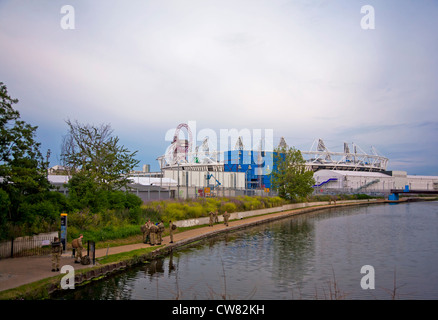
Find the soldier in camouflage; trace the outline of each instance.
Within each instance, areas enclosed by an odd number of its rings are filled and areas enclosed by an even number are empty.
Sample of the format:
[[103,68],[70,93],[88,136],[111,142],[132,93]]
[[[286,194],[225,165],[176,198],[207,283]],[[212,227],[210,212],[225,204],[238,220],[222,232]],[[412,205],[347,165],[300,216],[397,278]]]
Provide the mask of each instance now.
[[173,243],[173,235],[175,228],[176,230],[176,224],[175,226],[171,220],[169,220],[169,229],[170,239],[170,243]]
[[150,245],[153,246],[156,244],[157,240],[157,235],[158,227],[152,223],[150,226]]
[[226,210],[223,215],[224,221],[224,223],[227,227],[228,225],[228,223],[230,215]]
[[83,235],[81,233],[79,237],[79,238],[73,240],[72,243],[72,247],[76,250],[75,263],[81,263],[82,257],[82,251],[83,247],[82,242]]
[[209,217],[209,226],[212,227],[214,223],[214,213],[211,211],[210,210]]
[[53,242],[51,243],[52,247],[52,272],[59,271],[60,255],[61,257],[62,251],[62,245],[58,237],[55,237]]
[[163,233],[165,229],[163,221],[161,220],[159,224],[157,225],[158,229],[157,234],[157,239],[158,245],[161,245],[162,239],[162,233]]

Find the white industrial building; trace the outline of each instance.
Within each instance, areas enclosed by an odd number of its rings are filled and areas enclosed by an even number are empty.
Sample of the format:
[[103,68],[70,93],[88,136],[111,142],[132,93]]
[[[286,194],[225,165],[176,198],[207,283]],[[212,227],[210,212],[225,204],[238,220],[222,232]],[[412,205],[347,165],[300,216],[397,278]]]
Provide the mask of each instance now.
[[393,189],[405,189],[407,185],[410,190],[438,190],[438,176],[421,176],[409,175],[404,171],[375,172],[357,171],[333,170],[319,170],[314,173],[315,185],[315,191],[320,192],[339,191],[353,193],[371,193],[375,192],[388,193]]
[[241,172],[226,172],[222,170],[214,171],[210,171],[206,168],[199,168],[199,170],[194,170],[192,165],[189,170],[183,167],[179,170],[174,168],[173,169],[163,170],[163,177],[171,179],[178,182],[178,185],[202,188],[209,187],[217,187],[226,188],[241,189],[245,189],[245,173]]

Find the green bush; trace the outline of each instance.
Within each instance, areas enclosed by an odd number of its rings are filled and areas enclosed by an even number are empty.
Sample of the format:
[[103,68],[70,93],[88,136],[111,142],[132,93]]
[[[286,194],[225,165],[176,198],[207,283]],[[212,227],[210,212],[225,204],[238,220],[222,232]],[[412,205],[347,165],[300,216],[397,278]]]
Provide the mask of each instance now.
[[194,203],[184,205],[184,211],[185,211],[188,218],[198,218],[203,216],[204,214],[205,216],[205,210],[201,204],[199,203],[194,202]]
[[126,197],[125,202],[125,207],[130,209],[133,208],[140,208],[143,202],[141,199],[141,198],[134,194],[130,193],[125,193]]
[[124,224],[119,226],[109,225],[104,227],[96,228],[85,230],[69,229],[69,239],[78,238],[79,234],[83,234],[84,238],[83,239],[84,242],[91,240],[96,242],[100,242],[108,240],[121,239],[136,235],[141,233],[140,229],[138,225],[128,224]]
[[[69,237],[73,236],[77,237],[80,233],[84,234],[84,238],[88,240],[101,241],[126,237],[140,233],[139,225],[144,223],[149,219],[154,223],[162,220],[166,223],[170,220],[176,221],[181,220],[204,217],[208,216],[210,211],[218,211],[220,215],[226,211],[231,213],[241,211],[273,207],[283,205],[286,201],[278,197],[254,197],[244,196],[229,198],[204,198],[193,200],[166,200],[150,202],[146,204],[138,205],[137,197],[131,197],[126,193],[125,201],[125,205],[122,210],[121,207],[103,210],[97,213],[92,213],[90,209],[78,210],[69,214]],[[109,202],[118,203],[122,200],[121,192],[112,196]]]
[[125,208],[126,206],[126,196],[124,192],[118,191],[114,191],[110,192],[105,192],[105,194],[108,200],[108,209],[118,209],[120,210]]
[[245,211],[254,210],[262,208],[261,204],[258,198],[256,197],[254,197],[244,196],[243,200],[243,204]]
[[223,213],[226,211],[229,213],[232,213],[237,211],[237,207],[235,203],[231,202],[226,202],[221,205],[221,207],[220,212]]
[[162,219],[166,221],[172,220],[176,221],[177,220],[182,220],[186,218],[185,212],[182,205],[179,203],[169,203],[164,209],[163,216],[162,214]]
[[158,221],[161,217],[162,213],[161,212],[161,208],[158,204],[158,207],[152,207],[144,205],[143,204],[140,208],[141,211],[140,216],[141,221],[139,222],[143,223],[149,220],[154,221]]

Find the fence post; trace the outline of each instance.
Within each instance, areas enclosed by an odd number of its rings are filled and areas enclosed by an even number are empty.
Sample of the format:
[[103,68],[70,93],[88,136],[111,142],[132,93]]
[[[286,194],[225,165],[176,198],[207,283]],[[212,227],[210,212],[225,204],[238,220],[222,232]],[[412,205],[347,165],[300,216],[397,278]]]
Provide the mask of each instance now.
[[92,252],[92,256],[93,266],[95,263],[95,242],[91,240],[88,240],[87,245],[87,254],[90,258],[90,251]]
[[13,249],[14,239],[12,236],[11,241],[11,258],[13,258]]

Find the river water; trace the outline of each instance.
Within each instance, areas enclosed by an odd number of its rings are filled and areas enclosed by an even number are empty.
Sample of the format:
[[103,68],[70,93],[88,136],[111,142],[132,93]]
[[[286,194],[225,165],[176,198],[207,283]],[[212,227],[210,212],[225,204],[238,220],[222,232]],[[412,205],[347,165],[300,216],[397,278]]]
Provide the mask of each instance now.
[[[102,280],[94,281],[88,285],[64,292],[56,298],[71,299],[138,299],[276,299],[438,299],[438,202],[433,201],[327,209],[249,228],[244,230],[222,235],[174,252],[172,256],[139,266]],[[369,268],[361,273],[362,266]],[[373,285],[374,289],[363,289]]]

